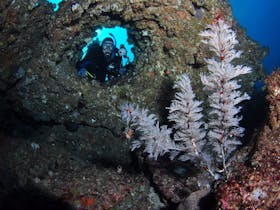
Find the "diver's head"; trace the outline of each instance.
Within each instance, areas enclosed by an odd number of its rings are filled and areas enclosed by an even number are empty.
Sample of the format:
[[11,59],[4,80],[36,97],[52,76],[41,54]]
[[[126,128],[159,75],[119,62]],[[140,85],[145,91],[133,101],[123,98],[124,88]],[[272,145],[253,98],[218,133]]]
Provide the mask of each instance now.
[[113,39],[109,37],[108,37],[103,40],[101,45],[103,54],[106,56],[111,56],[111,55],[113,52],[115,47]]

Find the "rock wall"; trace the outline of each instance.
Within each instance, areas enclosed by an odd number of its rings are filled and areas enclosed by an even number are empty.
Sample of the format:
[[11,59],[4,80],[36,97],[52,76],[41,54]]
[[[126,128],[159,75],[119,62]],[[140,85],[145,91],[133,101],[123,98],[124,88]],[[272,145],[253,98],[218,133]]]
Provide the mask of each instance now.
[[280,98],[280,68],[277,68],[271,75],[266,78],[267,90],[268,92],[267,99],[269,102],[269,111],[270,109],[269,118],[269,124],[271,128],[272,129],[276,129],[280,127],[280,102],[279,104]]
[[[207,70],[203,58],[211,56],[208,49],[200,43],[198,33],[217,18],[224,18],[230,22],[238,33],[238,39],[241,43],[240,48],[244,51],[243,58],[236,62],[251,66],[255,72],[244,79],[244,90],[251,92],[254,80],[264,77],[261,62],[265,52],[259,45],[248,38],[243,30],[238,27],[232,16],[228,1],[214,0],[207,1],[195,0],[187,1],[163,0],[159,1],[129,0],[120,1],[110,0],[106,1],[94,0],[69,0],[62,3],[60,9],[56,12],[52,12],[52,6],[44,1],[38,1],[39,5],[33,0],[20,0],[16,1],[4,0],[0,3],[1,14],[0,18],[1,26],[0,44],[1,48],[0,57],[0,79],[1,101],[7,105],[3,112],[11,111],[24,118],[31,119],[36,122],[58,125],[63,124],[73,131],[81,125],[100,130],[96,135],[97,139],[109,131],[109,144],[118,139],[121,135],[123,125],[119,118],[119,106],[127,100],[149,108],[162,116],[164,108],[169,104],[172,93],[171,89],[174,79],[183,72],[188,72],[193,81],[194,90],[202,97],[200,93],[199,73]],[[102,26],[112,27],[117,25],[127,28],[130,42],[134,45],[135,62],[127,74],[118,80],[102,85],[97,82],[90,83],[77,77],[75,65],[81,54],[81,49],[93,35],[94,30]],[[7,119],[1,119],[2,123]]]

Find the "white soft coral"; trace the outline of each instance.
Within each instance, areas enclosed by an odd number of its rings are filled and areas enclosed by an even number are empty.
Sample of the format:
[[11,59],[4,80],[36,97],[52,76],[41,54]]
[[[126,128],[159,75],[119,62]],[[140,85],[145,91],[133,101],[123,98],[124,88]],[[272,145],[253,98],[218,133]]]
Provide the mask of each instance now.
[[153,114],[149,114],[147,109],[140,109],[132,104],[126,103],[121,108],[121,116],[123,120],[127,123],[127,126],[133,128],[141,134],[139,138],[135,139],[132,139],[131,149],[132,151],[144,145],[144,152],[148,153],[149,158],[157,160],[158,156],[162,156],[166,153],[175,148],[174,141],[170,137],[172,130],[166,126],[160,126],[157,117]]
[[180,150],[182,154],[179,157],[179,159],[184,161],[188,160],[192,160],[196,158],[201,154],[202,148],[205,143],[205,134],[204,123],[202,120],[203,115],[201,113],[202,109],[200,106],[202,102],[195,100],[195,95],[193,91],[191,86],[191,82],[187,74],[183,74],[181,78],[177,81],[176,81],[174,86],[177,90],[175,97],[171,104],[169,108],[169,113],[168,120],[175,122],[174,127],[175,132],[174,139],[176,143],[177,149],[171,153],[174,158]]
[[205,59],[208,66],[209,73],[200,75],[204,88],[209,94],[208,98],[211,109],[209,116],[209,130],[207,137],[216,153],[216,160],[223,163],[223,168],[226,174],[226,162],[230,155],[241,143],[239,139],[243,135],[244,129],[239,126],[239,123],[242,118],[239,114],[241,107],[236,106],[241,102],[250,98],[246,93],[242,94],[238,89],[241,87],[235,79],[239,76],[245,74],[250,73],[251,69],[249,67],[240,65],[234,66],[231,63],[232,60],[240,57],[242,51],[236,51],[234,48],[237,43],[235,32],[231,30],[229,25],[224,20],[220,19],[216,24],[210,25],[208,29],[200,33],[200,35],[205,38],[202,42],[210,46],[210,50],[215,53],[215,57],[210,59]]

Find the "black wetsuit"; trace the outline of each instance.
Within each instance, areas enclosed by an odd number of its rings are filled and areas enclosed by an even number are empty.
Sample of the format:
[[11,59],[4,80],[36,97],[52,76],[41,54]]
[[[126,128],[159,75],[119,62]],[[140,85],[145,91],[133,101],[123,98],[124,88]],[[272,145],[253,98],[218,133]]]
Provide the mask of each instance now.
[[114,53],[112,53],[110,58],[106,58],[103,53],[100,45],[96,43],[94,43],[88,47],[88,50],[86,55],[83,59],[82,61],[78,61],[76,66],[78,71],[83,68],[84,68],[89,72],[88,76],[90,79],[94,79],[103,82],[107,81],[119,76],[119,71],[121,67],[122,58],[117,53],[117,49],[115,49]]

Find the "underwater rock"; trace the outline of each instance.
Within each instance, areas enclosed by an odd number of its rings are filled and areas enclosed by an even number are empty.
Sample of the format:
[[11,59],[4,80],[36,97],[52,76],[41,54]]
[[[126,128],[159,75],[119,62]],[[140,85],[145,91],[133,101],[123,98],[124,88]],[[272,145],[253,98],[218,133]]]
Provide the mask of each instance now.
[[[212,0],[207,2],[195,0],[189,1],[114,1],[82,0],[61,2],[59,11],[53,12],[52,5],[43,2],[38,6],[31,8],[24,0],[14,1],[5,0],[0,3],[1,14],[0,57],[0,89],[4,94],[13,111],[23,118],[32,119],[34,123],[38,122],[50,125],[59,125],[65,122],[73,122],[78,126],[85,126],[93,130],[97,129],[94,138],[101,142],[108,131],[112,134],[104,141],[105,147],[112,147],[117,144],[123,144],[122,140],[116,143],[115,138],[120,139],[124,125],[119,117],[119,107],[124,101],[129,101],[159,113],[171,102],[165,94],[177,76],[187,71],[193,81],[194,92],[201,85],[198,79],[200,73],[206,71],[204,58],[211,56],[209,51],[200,44],[199,32],[208,24],[212,23],[217,15],[222,16],[232,23],[238,34],[238,39],[244,52],[242,58],[237,63],[249,65],[254,69],[254,73],[245,77],[242,85],[247,92],[252,92],[254,80],[264,77],[261,63],[265,53],[258,45],[247,37],[244,30],[239,28],[233,18],[227,1]],[[128,28],[129,42],[134,44],[135,61],[128,73],[121,78],[102,85],[95,81],[93,84],[86,80],[82,80],[77,76],[75,66],[81,55],[81,50],[86,44],[84,40],[89,40],[92,36],[94,30],[103,26],[112,27],[118,25]],[[108,156],[105,149],[100,155]],[[18,72],[19,68],[25,71]]]
[[[199,201],[211,191],[208,189],[202,189],[204,190],[199,190],[192,193],[178,206],[177,210],[197,210],[202,209],[199,206]],[[209,205],[207,208],[207,209],[211,209]]]
[[[92,210],[117,209],[159,209],[159,207],[164,207],[158,196],[150,185],[149,180],[142,174],[135,173],[130,169],[119,166],[100,167],[100,164],[95,164],[87,160],[87,155],[91,153],[90,145],[94,139],[86,138],[84,132],[84,139],[76,133],[66,132],[63,126],[53,127],[51,132],[46,129],[40,129],[34,134],[32,138],[23,139],[7,137],[0,132],[0,183],[1,187],[0,192],[0,209],[20,210],[25,209],[31,210],[34,209],[61,209],[73,210],[84,209]],[[62,208],[62,206],[53,204],[48,198],[53,198],[59,205],[58,201],[62,201],[68,208]],[[40,144],[40,148],[33,150],[30,144],[35,141]],[[85,131],[82,127],[80,131]]]
[[270,123],[270,127],[271,125],[272,129],[275,129],[280,127],[280,68],[279,68],[269,76],[266,78],[267,90],[268,92],[267,99],[270,105],[269,107],[270,111],[270,115],[269,117]]
[[[195,168],[191,164],[185,163],[177,163],[171,162],[167,160],[156,161],[149,161],[151,162],[146,161],[146,171],[148,171],[151,176],[152,183],[156,186],[157,191],[161,196],[162,200],[163,200],[170,205],[178,206],[180,203],[184,203],[185,199],[193,192],[199,190],[201,186],[200,187],[201,176],[202,172]],[[178,168],[183,168],[184,166],[185,172],[183,177],[182,175],[177,173]],[[203,179],[206,180],[206,177]]]
[[79,126],[77,123],[73,122],[66,121],[65,123],[64,121],[64,124],[65,128],[69,131],[74,132],[78,130]]

